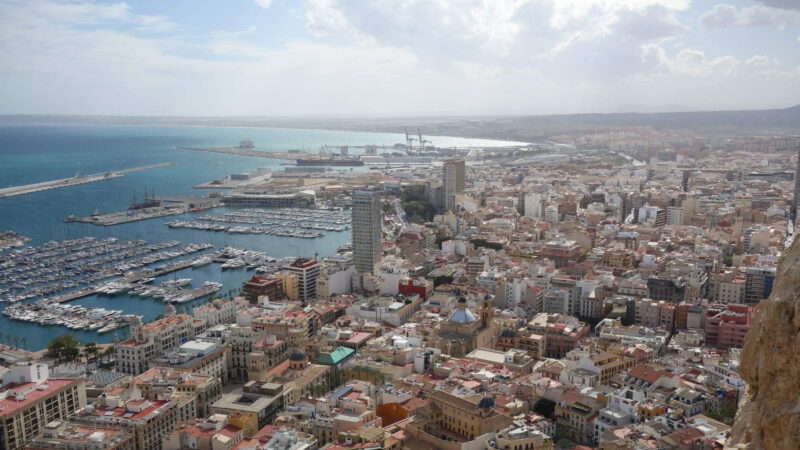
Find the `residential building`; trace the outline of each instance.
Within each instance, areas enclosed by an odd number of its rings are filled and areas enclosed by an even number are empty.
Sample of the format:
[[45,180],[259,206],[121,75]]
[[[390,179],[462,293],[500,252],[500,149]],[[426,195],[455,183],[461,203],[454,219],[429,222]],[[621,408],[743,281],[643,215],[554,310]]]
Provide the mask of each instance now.
[[455,212],[456,210],[456,195],[463,192],[465,188],[465,161],[462,159],[449,159],[444,161],[443,172],[444,196],[444,206],[445,210]]
[[0,401],[0,447],[10,450],[24,449],[27,442],[37,436],[49,423],[66,420],[69,415],[86,404],[86,397],[84,379],[62,379],[50,378],[48,366],[44,364],[32,363],[18,363],[3,374],[3,397]]
[[382,209],[380,193],[376,191],[364,190],[355,190],[352,195],[352,235],[353,257],[356,272],[361,274],[368,273],[375,273],[381,261],[382,251]]
[[130,338],[120,342],[116,342],[114,346],[116,362],[116,367],[118,371],[135,375],[144,372],[148,368],[147,361],[156,357],[164,355],[168,351],[176,348],[183,343],[195,336],[195,319],[187,314],[176,314],[175,308],[169,303],[165,309],[165,317],[144,325],[138,315],[131,319],[130,328]]
[[[315,258],[299,258],[290,264],[284,267],[284,270],[288,271],[297,275],[298,283],[298,299],[306,301],[316,298],[316,284],[317,278],[320,272],[320,262]],[[287,285],[284,282],[284,287]]]

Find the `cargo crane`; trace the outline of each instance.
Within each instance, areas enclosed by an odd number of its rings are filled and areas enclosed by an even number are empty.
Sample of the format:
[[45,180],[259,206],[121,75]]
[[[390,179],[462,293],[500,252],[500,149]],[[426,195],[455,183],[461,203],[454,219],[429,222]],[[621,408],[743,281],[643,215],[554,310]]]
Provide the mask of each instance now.
[[413,148],[413,142],[417,139],[408,134],[407,128],[405,128],[405,136],[407,144],[407,148],[410,152]]
[[430,143],[432,141],[426,140],[424,140],[422,136],[419,127],[417,131],[418,133],[418,135],[420,147],[420,151],[423,152],[425,151],[425,145],[426,143]]

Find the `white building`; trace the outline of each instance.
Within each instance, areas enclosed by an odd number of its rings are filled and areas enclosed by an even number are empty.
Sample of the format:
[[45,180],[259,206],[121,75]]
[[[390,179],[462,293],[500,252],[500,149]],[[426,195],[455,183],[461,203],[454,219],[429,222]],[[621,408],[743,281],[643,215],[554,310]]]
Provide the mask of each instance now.
[[160,356],[184,343],[195,336],[195,319],[187,314],[176,314],[175,309],[172,305],[168,304],[165,309],[165,317],[144,325],[137,316],[131,321],[130,328],[131,337],[124,341],[118,342],[114,344],[117,371],[137,375],[147,370],[147,360]]
[[542,214],[542,198],[541,194],[537,193],[526,193],[524,200],[524,215],[530,217],[541,218]]
[[218,298],[213,301],[205,304],[194,309],[193,314],[196,319],[204,320],[207,326],[210,327],[225,323],[233,323],[236,318],[237,307],[234,301],[230,301],[224,302]]

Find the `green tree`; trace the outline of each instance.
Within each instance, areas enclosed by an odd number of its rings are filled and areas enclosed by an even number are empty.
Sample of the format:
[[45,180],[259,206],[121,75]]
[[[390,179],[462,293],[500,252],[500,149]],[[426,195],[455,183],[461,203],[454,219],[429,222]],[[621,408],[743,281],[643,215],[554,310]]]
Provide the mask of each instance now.
[[74,361],[78,358],[80,351],[78,347],[80,343],[72,334],[67,333],[58,336],[48,343],[47,348],[47,356],[56,358],[59,362],[66,361]]
[[96,359],[100,351],[96,343],[97,342],[88,342],[84,347],[84,354],[87,359],[87,364],[89,361],[89,359]]
[[434,277],[433,282],[435,287],[438,287],[439,285],[452,283],[454,281],[452,276],[446,275],[442,275]]
[[470,241],[470,242],[477,247],[483,247],[492,249],[497,250],[501,250],[504,246],[500,243],[488,241],[484,239],[474,239]]

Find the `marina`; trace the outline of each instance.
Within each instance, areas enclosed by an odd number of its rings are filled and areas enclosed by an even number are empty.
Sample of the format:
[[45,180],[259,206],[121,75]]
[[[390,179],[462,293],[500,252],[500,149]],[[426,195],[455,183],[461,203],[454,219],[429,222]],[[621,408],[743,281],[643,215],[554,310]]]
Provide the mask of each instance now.
[[225,213],[223,216],[204,215],[197,217],[197,221],[191,221],[177,220],[166,224],[171,228],[185,228],[208,231],[245,234],[268,234],[277,236],[307,238],[317,238],[325,236],[324,231],[342,232],[350,229],[351,223],[349,212],[341,208],[319,208],[315,209],[297,208],[271,208],[265,209],[246,208]]
[[34,303],[25,305],[13,305],[3,310],[3,314],[14,320],[39,324],[45,326],[62,326],[72,330],[79,330],[94,331],[98,333],[106,333],[128,325],[128,319],[134,315],[126,315],[120,310],[109,310],[102,308],[90,308],[74,305]]
[[117,178],[124,176],[124,174],[138,171],[175,165],[175,162],[170,162],[132,168],[87,175],[81,175],[78,173],[73,177],[60,179],[0,189],[0,198],[18,196],[48,190],[79,185],[89,183]]
[[[120,242],[116,238],[96,239],[92,236],[64,241],[50,241],[40,246],[19,248],[0,255],[0,302],[15,302],[55,295],[51,302],[59,303],[88,295],[96,289],[95,284],[116,277],[124,277],[128,272],[131,280],[141,279],[134,270],[208,249],[211,244],[191,244],[183,246],[177,241],[150,243],[144,240]],[[165,266],[148,272],[158,274],[169,267]]]

